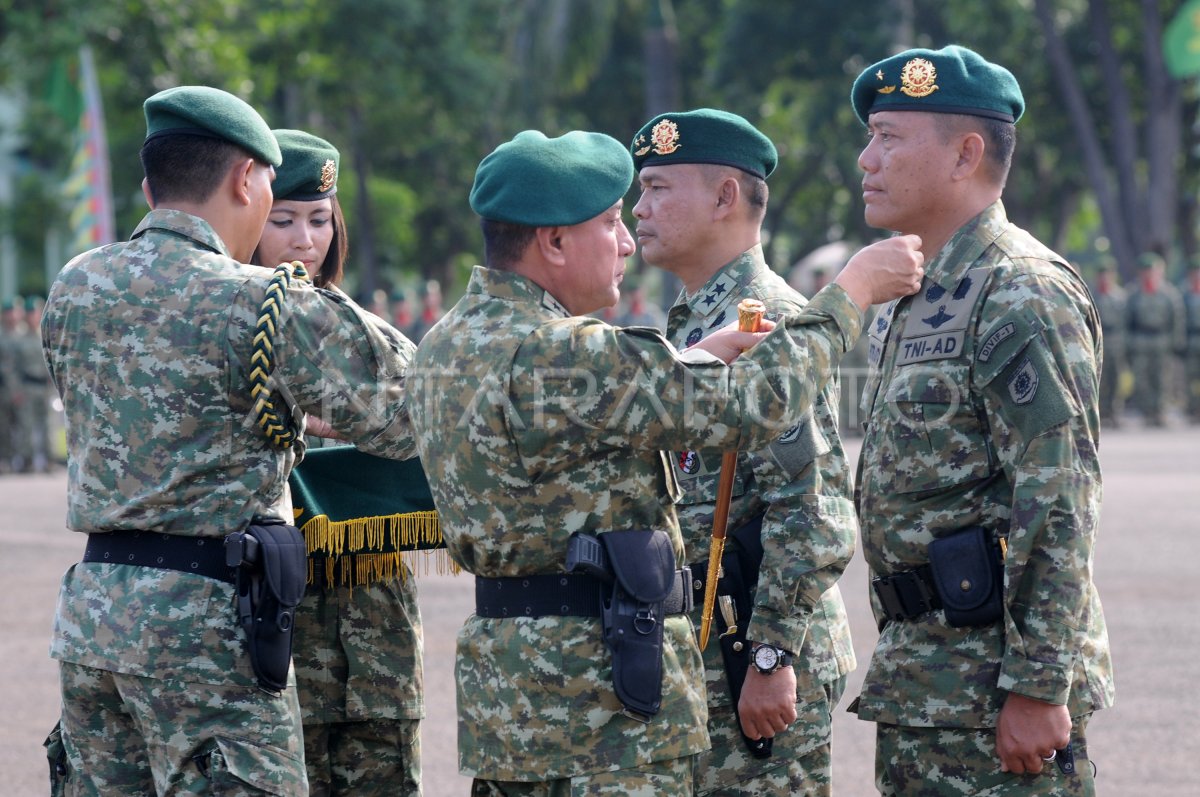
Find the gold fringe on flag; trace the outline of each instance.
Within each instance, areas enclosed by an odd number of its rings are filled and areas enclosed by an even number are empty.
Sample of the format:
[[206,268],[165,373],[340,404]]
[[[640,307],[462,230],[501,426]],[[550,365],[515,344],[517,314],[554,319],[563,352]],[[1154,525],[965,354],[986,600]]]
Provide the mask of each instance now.
[[[333,521],[326,515],[313,516],[299,528],[304,535],[308,552],[308,584],[314,584],[317,566],[324,565],[324,583],[351,587],[407,578],[410,571],[415,575],[422,570],[428,576],[431,560],[437,574],[458,574],[462,570],[449,556],[444,545],[437,511],[419,511],[410,513],[357,518],[344,521]],[[302,515],[304,510],[296,510],[296,516]]]

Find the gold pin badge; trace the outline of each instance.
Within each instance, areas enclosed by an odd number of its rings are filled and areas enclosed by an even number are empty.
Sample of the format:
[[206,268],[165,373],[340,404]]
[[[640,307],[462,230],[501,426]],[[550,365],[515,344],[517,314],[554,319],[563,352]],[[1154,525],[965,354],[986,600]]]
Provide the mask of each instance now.
[[669,120],[665,119],[655,125],[651,132],[652,150],[659,155],[668,155],[680,148],[679,141],[680,137],[677,124]]
[[633,144],[639,148],[634,151],[634,157],[641,157],[647,154],[650,150],[650,146],[648,145],[643,146],[646,140],[644,135],[639,134]]
[[318,189],[322,193],[330,190],[334,185],[336,181],[336,164],[331,158],[323,164],[321,171],[321,180]]
[[918,98],[927,97],[939,88],[936,84],[937,74],[935,66],[928,60],[921,58],[914,58],[905,64],[901,72],[901,92],[911,97]]

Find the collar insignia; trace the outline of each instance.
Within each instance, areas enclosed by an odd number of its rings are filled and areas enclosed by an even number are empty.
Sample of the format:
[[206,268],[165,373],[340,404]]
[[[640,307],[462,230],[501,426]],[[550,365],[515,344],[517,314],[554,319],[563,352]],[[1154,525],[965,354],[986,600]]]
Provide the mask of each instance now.
[[652,149],[655,154],[662,155],[668,155],[680,148],[679,141],[679,133],[677,124],[667,119],[663,119],[655,125],[651,132]]
[[939,88],[936,84],[937,74],[935,66],[928,60],[921,58],[914,58],[905,64],[901,72],[901,92],[910,97],[919,98],[927,97]]
[[321,181],[318,188],[319,192],[323,193],[328,191],[335,185],[336,179],[336,166],[334,160],[330,159],[325,161],[321,169]]

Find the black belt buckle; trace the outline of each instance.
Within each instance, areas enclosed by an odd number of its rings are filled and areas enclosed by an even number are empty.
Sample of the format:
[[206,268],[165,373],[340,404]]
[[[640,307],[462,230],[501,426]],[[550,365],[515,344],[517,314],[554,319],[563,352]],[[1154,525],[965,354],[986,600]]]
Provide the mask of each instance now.
[[912,619],[938,608],[940,602],[927,581],[922,575],[921,569],[898,572],[873,579],[872,585],[888,618],[895,621]]

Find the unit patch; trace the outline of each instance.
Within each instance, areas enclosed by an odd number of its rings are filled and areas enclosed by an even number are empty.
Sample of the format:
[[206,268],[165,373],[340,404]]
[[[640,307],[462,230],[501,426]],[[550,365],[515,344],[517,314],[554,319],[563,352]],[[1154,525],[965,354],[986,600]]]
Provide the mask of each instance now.
[[1008,382],[1009,394],[1017,405],[1026,405],[1033,401],[1039,385],[1039,376],[1037,370],[1027,356]]
[[988,362],[998,345],[1015,334],[1015,326],[1012,322],[1008,322],[993,333],[989,337],[980,348],[978,359],[982,362]]

